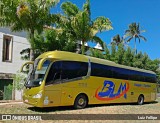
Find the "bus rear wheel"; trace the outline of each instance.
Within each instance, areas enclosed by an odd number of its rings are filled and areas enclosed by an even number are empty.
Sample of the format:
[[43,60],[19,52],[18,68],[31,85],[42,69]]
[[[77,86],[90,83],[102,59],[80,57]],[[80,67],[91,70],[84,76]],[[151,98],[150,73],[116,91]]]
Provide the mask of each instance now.
[[78,109],[82,109],[86,107],[88,103],[87,97],[85,95],[81,94],[77,96],[74,103],[74,108]]
[[144,96],[142,95],[141,94],[138,98],[138,102],[137,100],[138,105],[143,105],[144,101]]

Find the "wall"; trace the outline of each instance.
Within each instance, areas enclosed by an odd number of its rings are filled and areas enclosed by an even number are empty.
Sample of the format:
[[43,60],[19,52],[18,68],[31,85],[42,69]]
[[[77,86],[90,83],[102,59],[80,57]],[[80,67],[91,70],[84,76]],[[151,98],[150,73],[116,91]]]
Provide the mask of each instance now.
[[[0,32],[0,73],[12,73],[14,74],[20,69],[21,65],[26,61],[22,60],[21,61],[21,57],[20,52],[24,49],[29,48],[30,46],[26,38],[17,36],[13,36],[13,41],[12,56],[12,62],[2,62],[2,57],[3,41],[3,34],[5,34]],[[9,35],[8,33],[7,35]]]
[[[0,28],[0,79],[7,79],[8,76],[8,79],[11,79],[10,75],[16,74],[20,69],[23,63],[27,62],[23,60],[21,60],[21,56],[20,53],[22,50],[30,47],[29,43],[26,38],[26,33],[24,32],[19,33],[15,33],[11,32],[9,28]],[[4,62],[2,61],[3,45],[3,36],[5,35],[11,36],[13,37],[13,41],[12,56],[12,62]],[[21,98],[22,92],[18,91],[15,91],[15,100],[21,100]]]

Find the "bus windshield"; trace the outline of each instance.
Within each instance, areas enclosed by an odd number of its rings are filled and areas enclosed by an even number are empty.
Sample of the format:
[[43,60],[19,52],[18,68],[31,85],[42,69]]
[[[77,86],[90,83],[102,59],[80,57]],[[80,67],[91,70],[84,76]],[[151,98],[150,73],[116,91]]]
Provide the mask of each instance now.
[[37,70],[37,66],[40,60],[40,59],[36,60],[35,60],[34,64],[34,68],[32,68],[28,75],[28,77],[25,84],[25,87],[29,87],[28,88],[40,86],[43,80],[48,67],[50,65],[51,61],[47,60],[43,63],[42,68],[41,70]]

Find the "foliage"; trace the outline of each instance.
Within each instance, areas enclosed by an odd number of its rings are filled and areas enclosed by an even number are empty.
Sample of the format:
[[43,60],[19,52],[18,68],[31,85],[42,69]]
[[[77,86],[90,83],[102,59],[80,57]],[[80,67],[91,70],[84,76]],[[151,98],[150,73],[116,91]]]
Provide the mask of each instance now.
[[20,52],[21,56],[21,59],[24,60],[29,60],[30,56],[30,48],[26,48],[28,49],[24,49]]
[[122,64],[123,63],[124,53],[124,48],[122,43],[119,43],[118,45],[118,49],[116,53],[115,54],[115,62],[119,64]]
[[34,48],[35,50],[34,43],[35,40],[34,37],[35,32],[41,33],[42,32],[45,25],[49,25],[49,26],[56,21],[57,17],[57,15],[53,14],[50,13],[50,8],[56,5],[59,1],[60,0],[1,0],[0,3],[0,10],[1,14],[0,19],[0,25],[3,26],[8,26],[10,27],[12,31],[21,31],[23,30],[28,32],[29,37],[29,41],[31,45],[31,52],[30,54],[31,58],[29,59],[33,60],[34,58]]
[[119,34],[118,34],[114,36],[111,42],[111,45],[113,43],[117,45],[117,47],[120,43],[124,43],[124,41],[123,37],[121,38]]
[[19,90],[23,89],[24,86],[25,74],[23,74],[19,72],[18,72],[14,75],[13,79],[14,83],[13,88],[15,90]]
[[104,50],[105,54],[104,58],[108,60],[112,59],[111,58],[110,52],[106,44],[104,44]]
[[143,66],[142,59],[143,59],[143,55],[141,51],[134,56],[133,65],[135,67],[141,68],[142,70]]
[[145,30],[140,30],[140,24],[138,23],[139,24],[135,23],[131,23],[129,26],[129,30],[128,28],[125,32],[125,38],[127,41],[128,42],[129,42],[133,39],[135,39],[135,51],[137,51],[136,46],[136,41],[138,38],[139,44],[141,39],[145,41],[147,41],[147,39],[143,36],[140,34],[143,32],[145,32]]
[[110,59],[111,61],[115,61],[116,50],[116,46],[113,42],[111,45],[111,58]]
[[103,54],[100,50],[96,49],[89,48],[91,49],[89,49],[91,53],[92,58],[93,57],[104,59],[104,55]]
[[94,49],[90,49],[91,51],[91,56],[104,59],[111,60],[119,64],[123,64],[124,65],[138,68],[143,69],[150,70],[156,73],[159,79],[160,79],[160,71],[159,67],[160,61],[159,59],[151,60],[147,54],[145,53],[143,54],[142,52],[138,52],[136,55],[134,50],[133,50],[129,47],[126,49],[124,49],[124,47],[123,43],[120,43],[116,49],[116,47],[115,43],[112,43],[111,46],[111,50],[106,49],[104,55],[101,51]]
[[123,62],[124,65],[131,66],[133,67],[134,59],[134,53],[135,55],[134,50],[133,52],[129,46],[125,51],[124,53]]
[[6,88],[7,90],[12,91],[13,87],[12,83],[11,85],[10,83]]
[[[52,51],[56,50],[63,51],[75,52],[76,50],[76,43],[73,39],[72,41],[71,38],[67,37],[65,33],[64,32],[60,33],[56,32],[58,31],[54,29],[48,29],[44,31],[41,35],[37,34],[35,36],[35,40],[34,44],[35,50],[34,49],[35,53],[35,56],[38,57],[38,55],[42,54],[43,53],[48,51]],[[26,59],[26,61],[29,57],[30,49],[23,49],[25,50],[21,51],[22,59]]]
[[90,2],[89,0],[86,0],[86,2],[83,6],[82,10],[81,10],[74,4],[70,2],[64,2],[61,6],[62,10],[65,15],[61,17],[61,25],[63,25],[63,27],[70,27],[68,28],[67,28],[67,32],[73,33],[72,34],[75,38],[75,40],[82,41],[82,53],[83,55],[85,51],[84,44],[89,41],[98,42],[103,46],[103,41],[97,36],[95,35],[99,32],[106,31],[112,29],[111,22],[108,18],[102,17],[98,17],[94,20],[91,20]]
[[71,38],[67,37],[65,33],[64,32],[60,33],[59,34],[56,30],[52,29],[53,30],[45,30],[43,35],[36,35],[35,40],[36,38],[35,43],[35,47],[38,48],[36,49],[41,51],[39,52],[43,52],[55,50],[61,50],[66,51],[75,52],[76,47],[76,43],[73,39],[72,41]]
[[12,98],[13,85],[12,84],[8,84],[10,85],[4,86],[3,99],[4,100],[11,100]]

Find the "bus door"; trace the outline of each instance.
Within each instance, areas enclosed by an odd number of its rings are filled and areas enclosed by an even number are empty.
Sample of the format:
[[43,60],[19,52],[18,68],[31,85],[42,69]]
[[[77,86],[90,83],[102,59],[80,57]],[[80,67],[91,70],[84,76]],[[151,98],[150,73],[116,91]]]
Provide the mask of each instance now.
[[61,94],[62,90],[61,83],[61,63],[60,61],[56,61],[52,63],[49,70],[47,71],[46,82],[45,80],[44,95],[44,106],[59,106],[61,103]]

